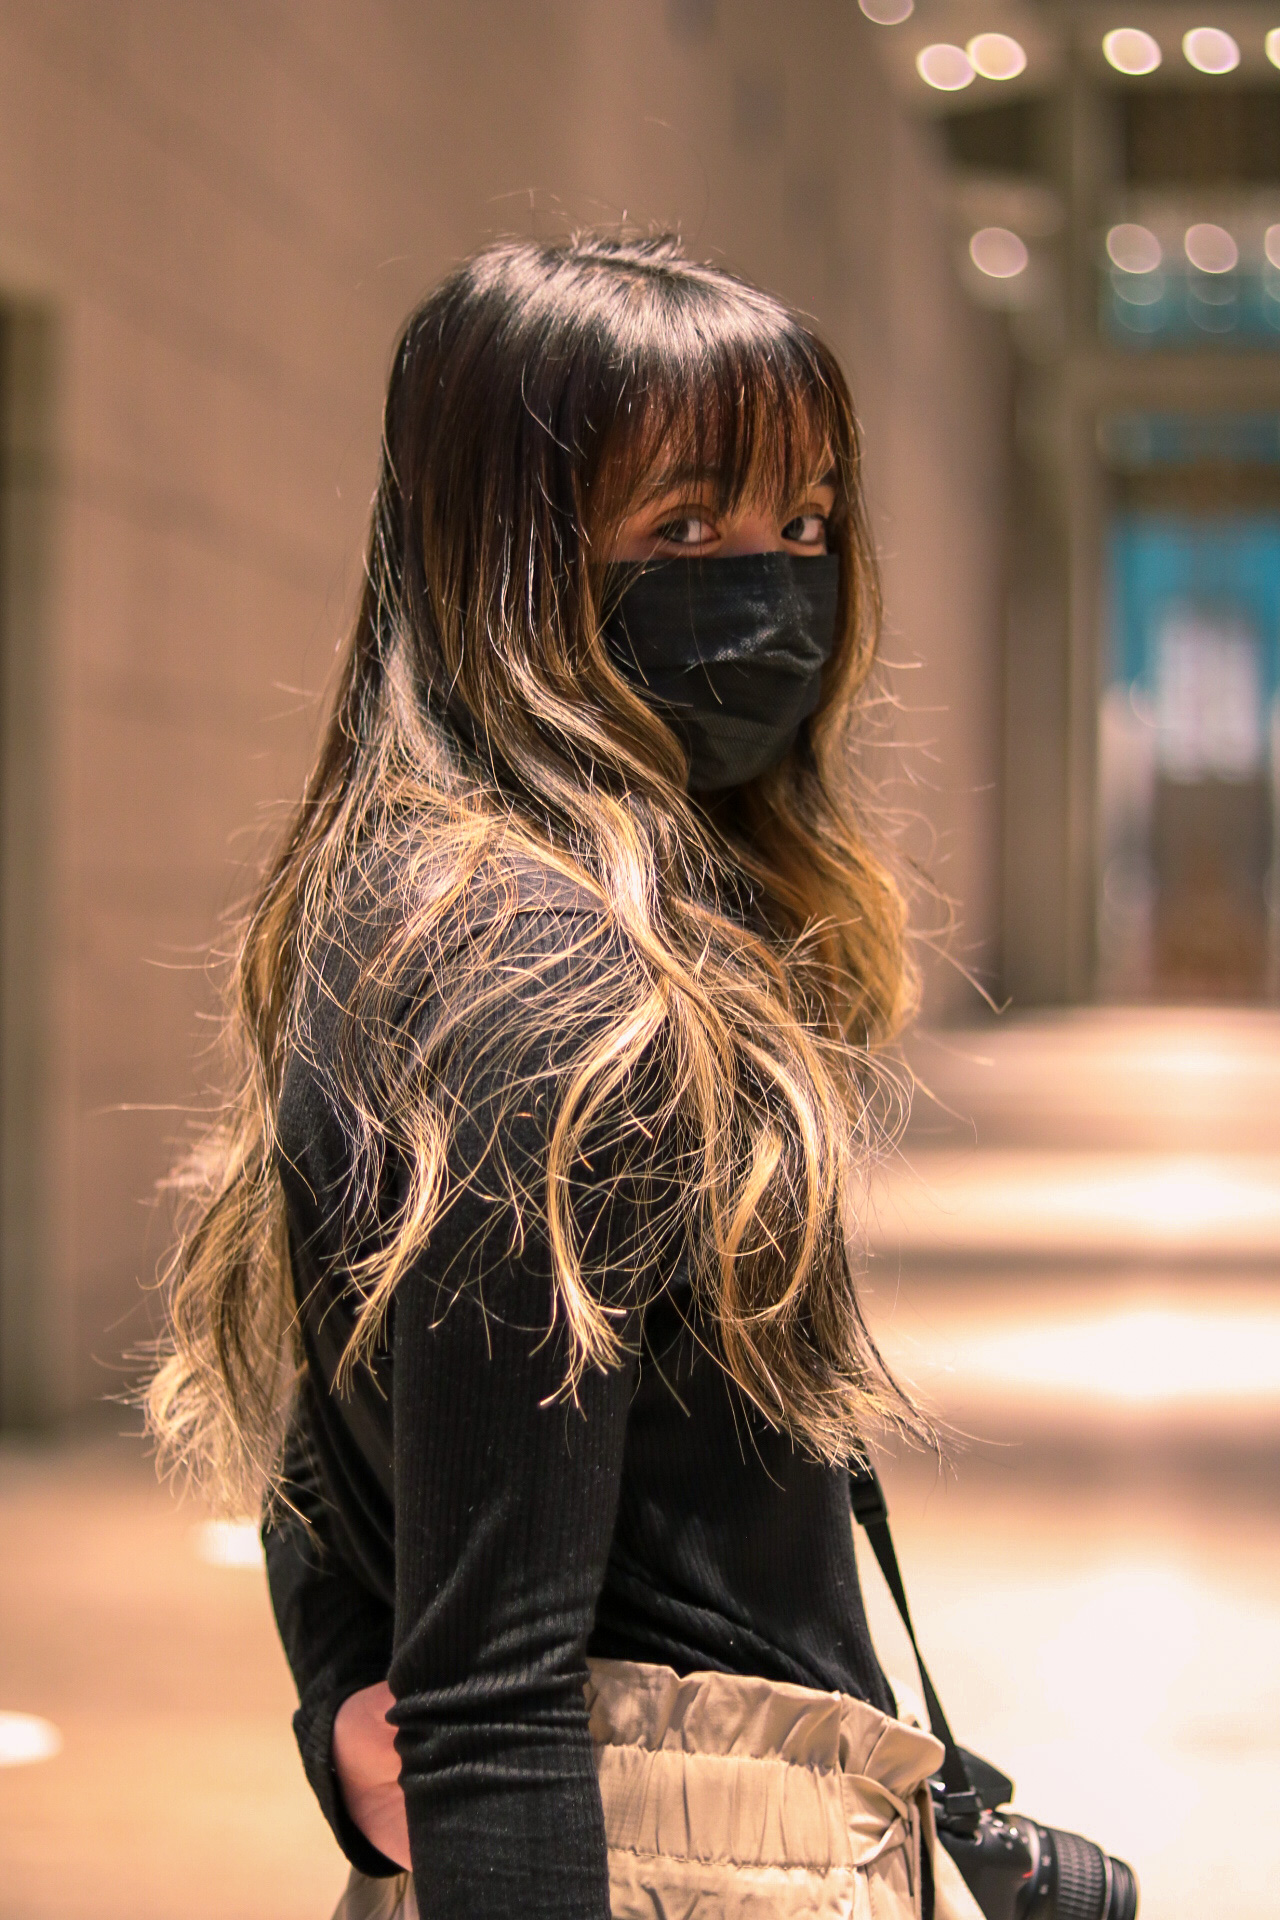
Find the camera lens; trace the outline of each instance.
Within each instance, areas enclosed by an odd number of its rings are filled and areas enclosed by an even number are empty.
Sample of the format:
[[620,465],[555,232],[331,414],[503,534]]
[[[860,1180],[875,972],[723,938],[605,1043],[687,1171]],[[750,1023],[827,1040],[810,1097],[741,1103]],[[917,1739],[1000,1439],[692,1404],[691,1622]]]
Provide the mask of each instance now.
[[1027,1908],[1027,1919],[1062,1920],[1136,1920],[1139,1903],[1136,1877],[1127,1863],[1108,1855],[1094,1843],[1072,1832],[1040,1827],[1042,1871],[1036,1878],[1042,1896]]
[[1126,1862],[1110,1856],[1092,1842],[1075,1833],[1049,1828],[1013,1811],[986,1812],[963,1826],[939,1824],[939,1837],[954,1860],[986,1920],[1137,1920],[1139,1899],[1136,1876]]
[[1138,1912],[1139,1894],[1136,1874],[1127,1863],[1115,1857],[1110,1857],[1113,1884],[1112,1893],[1105,1920],[1135,1920]]

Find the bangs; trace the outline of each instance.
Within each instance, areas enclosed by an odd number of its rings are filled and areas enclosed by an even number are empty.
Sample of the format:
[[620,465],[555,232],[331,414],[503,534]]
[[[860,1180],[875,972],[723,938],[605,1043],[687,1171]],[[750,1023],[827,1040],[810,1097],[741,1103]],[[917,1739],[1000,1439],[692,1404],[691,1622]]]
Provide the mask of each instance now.
[[634,328],[623,357],[624,377],[590,491],[593,522],[610,524],[681,483],[708,485],[720,513],[748,504],[785,509],[819,479],[835,486],[837,519],[846,511],[856,485],[857,443],[852,407],[840,370],[826,348],[766,296],[723,280],[713,288],[687,281],[677,289],[646,287],[630,316]]

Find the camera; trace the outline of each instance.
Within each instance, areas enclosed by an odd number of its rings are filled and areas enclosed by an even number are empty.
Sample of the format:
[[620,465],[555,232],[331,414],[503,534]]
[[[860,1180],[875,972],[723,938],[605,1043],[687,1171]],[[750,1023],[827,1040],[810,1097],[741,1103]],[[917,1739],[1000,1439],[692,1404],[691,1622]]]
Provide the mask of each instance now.
[[1137,1920],[1138,1884],[1132,1868],[1080,1835],[1042,1825],[1006,1807],[1013,1794],[1012,1781],[989,1763],[960,1749],[974,1791],[964,1794],[948,1793],[941,1779],[932,1782],[937,1832],[987,1920]]

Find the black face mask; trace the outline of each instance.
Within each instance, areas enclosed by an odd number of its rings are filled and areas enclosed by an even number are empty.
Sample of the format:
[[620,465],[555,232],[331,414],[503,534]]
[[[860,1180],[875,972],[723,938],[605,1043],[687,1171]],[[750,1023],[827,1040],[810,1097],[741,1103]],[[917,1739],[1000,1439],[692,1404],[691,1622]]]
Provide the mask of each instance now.
[[746,783],[778,762],[790,749],[804,720],[817,708],[822,671],[834,647],[839,579],[838,556],[797,557],[782,551],[720,559],[676,559],[647,563],[639,573],[632,562],[611,565],[605,586],[619,597],[602,630],[615,665],[653,705],[661,707],[689,751],[691,791],[716,791]]

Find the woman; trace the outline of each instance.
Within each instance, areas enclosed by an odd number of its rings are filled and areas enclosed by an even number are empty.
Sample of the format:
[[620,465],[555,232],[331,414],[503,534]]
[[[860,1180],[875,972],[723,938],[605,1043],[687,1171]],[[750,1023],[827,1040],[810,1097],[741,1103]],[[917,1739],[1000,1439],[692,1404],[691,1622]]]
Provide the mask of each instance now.
[[860,1176],[877,1140],[875,1051],[912,1005],[901,898],[858,823],[846,743],[877,639],[877,593],[851,399],[833,355],[779,303],[663,240],[499,244],[454,272],[409,321],[394,360],[362,605],[318,764],[243,936],[235,1021],[245,1072],[224,1131],[205,1151],[172,1284],[173,1348],[150,1396],[160,1440],[234,1499],[270,1497],[266,1539],[274,1606],[302,1699],[295,1725],[311,1782],[355,1870],[347,1911],[411,1911],[404,1866],[432,1920],[468,1915],[758,1914],[928,1911],[934,1739],[899,1720],[869,1639],[853,1551],[846,1467],[873,1421],[919,1424],[880,1363],[860,1315],[853,1273]]

